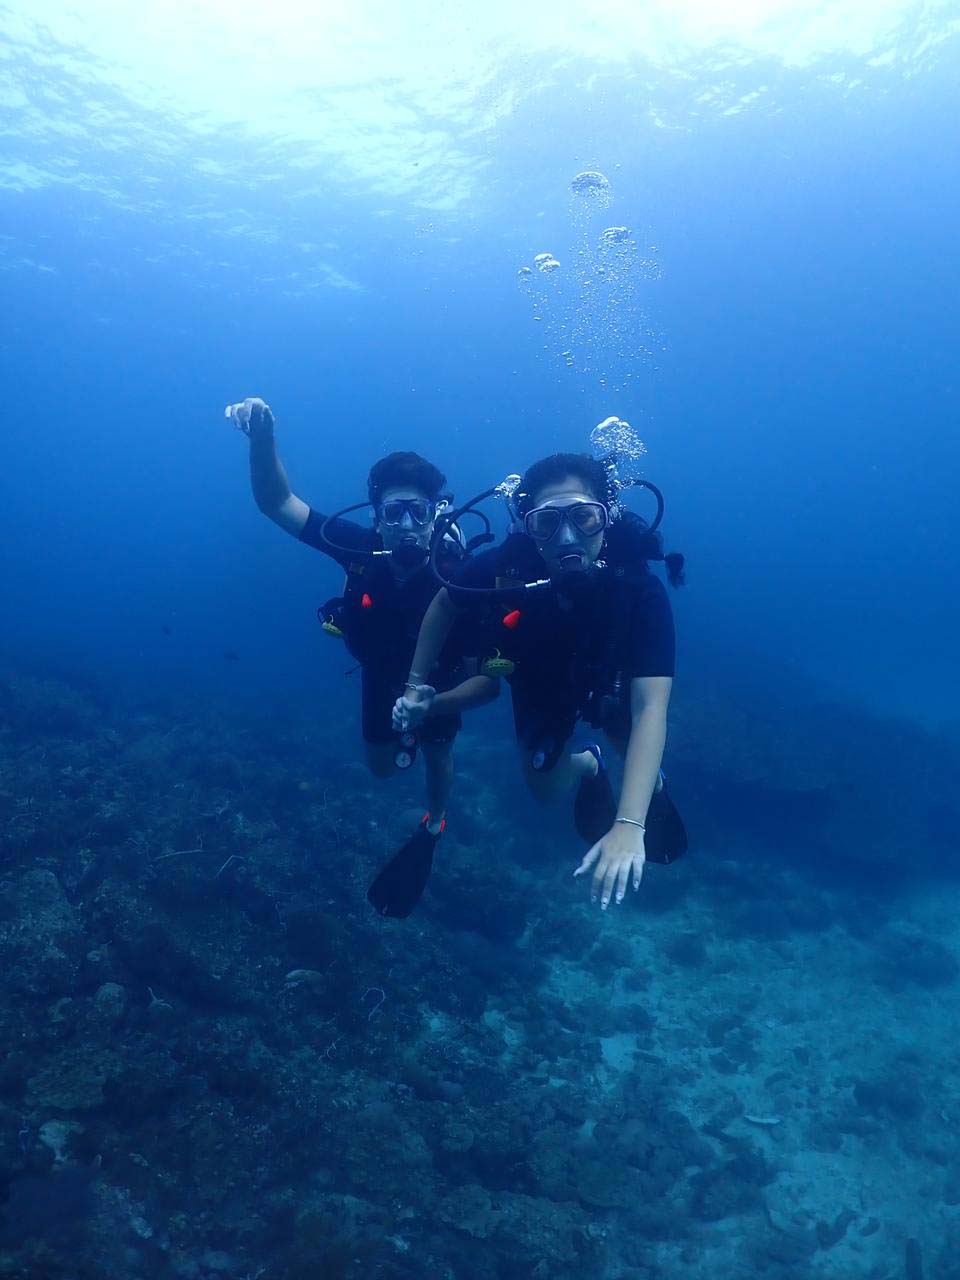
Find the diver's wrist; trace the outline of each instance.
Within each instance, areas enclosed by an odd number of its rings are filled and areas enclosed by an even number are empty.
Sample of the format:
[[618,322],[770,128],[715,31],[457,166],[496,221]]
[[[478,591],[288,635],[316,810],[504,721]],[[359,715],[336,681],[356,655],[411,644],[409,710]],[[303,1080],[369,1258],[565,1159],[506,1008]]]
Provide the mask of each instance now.
[[247,437],[251,451],[270,449],[274,447],[276,443],[274,424],[266,425],[262,424],[254,428],[248,425],[243,432]]
[[428,714],[436,696],[435,690],[424,682],[416,683],[409,682],[404,686],[403,699],[409,704],[424,709],[424,715]]
[[615,823],[626,825],[633,828],[638,829],[641,833],[645,833],[646,827],[644,823],[634,818],[618,815],[615,819]]

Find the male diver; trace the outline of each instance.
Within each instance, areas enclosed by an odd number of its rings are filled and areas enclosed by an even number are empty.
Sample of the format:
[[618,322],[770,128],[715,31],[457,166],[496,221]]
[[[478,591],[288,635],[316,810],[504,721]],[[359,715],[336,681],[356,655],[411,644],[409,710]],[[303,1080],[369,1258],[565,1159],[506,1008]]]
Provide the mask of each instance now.
[[[396,732],[390,723],[394,701],[403,689],[422,618],[438,587],[427,564],[437,515],[445,505],[445,478],[436,466],[413,452],[393,452],[372,465],[368,479],[368,503],[374,514],[372,527],[319,513],[293,493],[276,447],[274,414],[262,399],[253,397],[227,408],[226,414],[249,439],[251,484],[257,507],[286,532],[335,560],[347,573],[342,597],[328,602],[319,612],[326,632],[342,637],[361,670],[361,720],[366,762],[373,775],[383,779],[412,763],[418,746],[422,750],[426,769],[427,812],[418,829],[372,884],[367,897],[381,914],[407,916],[419,898],[431,869],[434,850],[445,825],[447,802],[453,775],[452,744],[461,725],[461,712],[497,696],[497,682],[486,677],[466,674],[452,644],[440,645],[430,673],[438,692],[413,731]],[[462,548],[454,536],[446,536],[440,559],[449,572]]]
[[[412,729],[431,713],[437,696],[426,678],[452,627],[465,612],[487,636],[487,650],[496,660],[482,669],[507,672],[524,777],[533,794],[544,802],[576,786],[574,825],[590,847],[574,874],[580,876],[593,869],[592,898],[606,909],[612,897],[620,904],[630,883],[638,890],[645,860],[670,862],[687,849],[682,821],[665,793],[660,770],[675,663],[675,634],[671,607],[663,583],[648,569],[648,560],[664,560],[673,586],[683,582],[683,557],[664,554],[657,528],[615,506],[618,488],[608,466],[586,454],[559,453],[531,465],[512,498],[520,531],[512,532],[500,546],[464,562],[428,608],[405,689],[394,710],[394,725]],[[568,743],[580,719],[601,730],[624,759],[623,784],[617,801],[598,744],[570,752]]]

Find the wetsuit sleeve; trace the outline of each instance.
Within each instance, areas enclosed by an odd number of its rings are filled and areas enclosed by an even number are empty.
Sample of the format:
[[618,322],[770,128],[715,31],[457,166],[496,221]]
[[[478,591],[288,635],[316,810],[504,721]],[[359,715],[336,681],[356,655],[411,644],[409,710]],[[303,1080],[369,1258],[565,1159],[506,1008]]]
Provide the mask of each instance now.
[[660,579],[651,572],[640,586],[634,608],[626,674],[631,678],[660,676],[673,677],[675,673],[676,644],[673,614],[666,590]]
[[306,522],[299,536],[300,541],[328,555],[345,569],[349,565],[351,551],[367,551],[373,549],[372,545],[376,540],[376,536],[373,532],[352,521],[338,519],[331,522],[326,531],[331,541],[341,548],[342,552],[335,551],[323,541],[321,532],[327,517],[323,514],[311,508]]

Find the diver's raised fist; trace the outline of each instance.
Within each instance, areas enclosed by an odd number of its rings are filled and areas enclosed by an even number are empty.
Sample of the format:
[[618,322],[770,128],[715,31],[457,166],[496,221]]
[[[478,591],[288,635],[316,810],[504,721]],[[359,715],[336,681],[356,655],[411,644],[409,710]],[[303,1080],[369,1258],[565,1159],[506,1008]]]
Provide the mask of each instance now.
[[268,404],[260,397],[249,397],[241,402],[227,406],[224,411],[224,416],[233,422],[238,429],[248,436],[272,433],[275,425],[274,416]]

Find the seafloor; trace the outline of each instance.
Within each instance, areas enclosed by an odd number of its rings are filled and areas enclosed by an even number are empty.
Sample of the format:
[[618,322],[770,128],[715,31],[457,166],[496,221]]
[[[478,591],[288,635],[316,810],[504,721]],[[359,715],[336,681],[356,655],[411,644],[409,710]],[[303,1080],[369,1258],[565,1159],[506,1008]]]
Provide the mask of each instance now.
[[353,726],[197,704],[121,705],[79,684],[8,673],[0,686],[0,954],[2,998],[0,1278],[15,1280],[330,1280],[337,1278],[700,1280],[754,1276],[778,1280],[956,1280],[960,1275],[960,1063],[957,1056],[958,740],[776,690],[777,683],[715,687],[675,706],[669,756],[671,787],[690,827],[693,851],[683,863],[648,869],[640,895],[603,917],[569,874],[581,854],[565,814],[545,819],[515,787],[511,748],[472,728],[463,734],[457,803],[422,910],[405,924],[376,919],[363,898],[369,877],[416,821],[414,779],[378,787],[351,760]]

